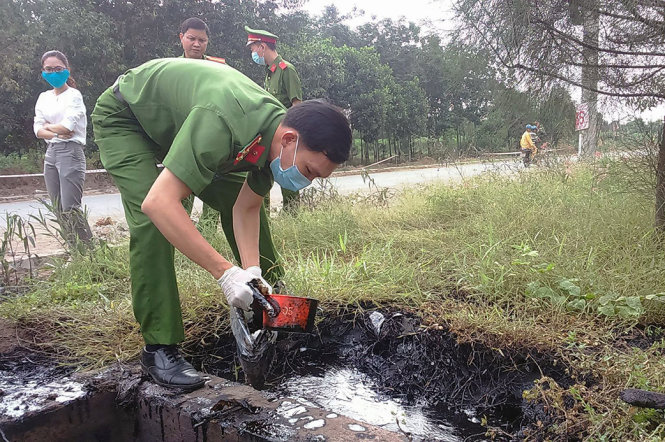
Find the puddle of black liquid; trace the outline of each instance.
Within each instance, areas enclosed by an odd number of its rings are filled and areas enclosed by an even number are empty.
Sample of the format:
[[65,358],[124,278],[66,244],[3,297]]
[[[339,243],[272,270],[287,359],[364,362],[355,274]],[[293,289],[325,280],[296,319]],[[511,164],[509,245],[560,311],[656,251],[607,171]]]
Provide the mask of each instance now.
[[279,424],[262,420],[254,421],[245,422],[239,429],[242,434],[254,436],[262,440],[279,441],[285,441],[292,440],[294,433],[293,428]]

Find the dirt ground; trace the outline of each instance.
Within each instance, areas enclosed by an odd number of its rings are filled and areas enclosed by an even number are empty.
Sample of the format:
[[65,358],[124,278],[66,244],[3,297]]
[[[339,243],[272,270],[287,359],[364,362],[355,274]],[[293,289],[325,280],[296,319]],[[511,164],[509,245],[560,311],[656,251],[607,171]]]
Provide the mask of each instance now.
[[0,318],[0,354],[4,354],[12,352],[16,348],[18,344],[18,331],[14,324],[5,319]]
[[[50,234],[45,227],[35,222],[31,223],[35,230],[35,244],[31,248],[29,253],[25,251],[24,247],[16,237],[12,242],[12,248],[13,252],[7,252],[4,259],[11,263],[12,267],[23,273],[28,273],[31,265],[33,270],[39,272],[37,276],[41,276],[40,264],[43,258],[60,255],[66,252],[62,238],[53,234],[57,226],[52,222]],[[109,244],[115,244],[120,242],[128,237],[128,228],[125,220],[114,220],[109,217],[89,218],[90,225],[94,238],[104,241]],[[3,231],[0,227],[0,236]]]
[[[46,189],[43,177],[39,176],[37,177],[15,178],[0,178],[0,201],[5,202],[26,200],[47,197]],[[118,191],[113,183],[111,177],[105,173],[86,174],[85,189],[85,194],[113,193]],[[15,174],[7,171],[2,171],[6,174]]]

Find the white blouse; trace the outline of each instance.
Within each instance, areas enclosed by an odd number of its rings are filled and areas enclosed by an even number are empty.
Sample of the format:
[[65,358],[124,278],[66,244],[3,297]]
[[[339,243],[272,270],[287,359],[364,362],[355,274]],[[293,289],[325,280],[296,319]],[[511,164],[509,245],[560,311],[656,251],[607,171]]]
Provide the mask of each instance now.
[[86,130],[87,124],[86,109],[80,92],[74,88],[70,87],[58,95],[55,94],[54,90],[49,90],[40,94],[35,106],[35,114],[33,127],[35,136],[41,128],[46,124],[59,124],[74,132],[72,138],[67,140],[56,138],[46,141],[52,143],[74,141],[82,145],[86,145]]

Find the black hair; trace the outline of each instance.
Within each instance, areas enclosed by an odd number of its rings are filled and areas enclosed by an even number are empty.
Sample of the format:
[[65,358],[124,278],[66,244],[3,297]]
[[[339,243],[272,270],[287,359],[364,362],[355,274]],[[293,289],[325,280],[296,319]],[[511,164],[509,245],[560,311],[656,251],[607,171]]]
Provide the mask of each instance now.
[[[276,51],[276,43],[269,42],[263,41],[256,41],[252,43],[255,44],[264,44],[270,49],[274,51]],[[250,46],[251,48],[251,45]]]
[[183,21],[180,27],[180,33],[184,34],[188,29],[204,30],[207,36],[210,37],[210,31],[206,23],[202,20],[196,17],[192,17],[187,19]]
[[65,65],[66,69],[70,71],[70,75],[68,78],[66,83],[71,87],[76,88],[77,86],[76,82],[71,74],[71,70],[70,65],[66,56],[61,52],[56,50],[52,50],[44,53],[41,58],[41,66],[43,70],[45,60],[50,57],[54,57],[58,59]]
[[340,108],[320,99],[304,101],[289,108],[282,123],[285,126],[297,130],[303,143],[311,150],[324,153],[333,163],[340,164],[348,160],[352,141],[352,133],[349,121]]

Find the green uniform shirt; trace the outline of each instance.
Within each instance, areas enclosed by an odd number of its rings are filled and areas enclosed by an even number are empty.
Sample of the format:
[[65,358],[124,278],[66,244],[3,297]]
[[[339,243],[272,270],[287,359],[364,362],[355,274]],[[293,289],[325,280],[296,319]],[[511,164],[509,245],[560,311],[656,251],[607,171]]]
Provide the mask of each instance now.
[[[247,181],[252,190],[261,196],[267,194],[272,186],[273,178],[267,160],[273,136],[285,113],[285,109],[279,102],[250,79],[231,67],[217,63],[202,63],[197,60],[173,58],[153,60],[129,71],[118,79],[119,91],[145,132],[159,147],[158,158],[163,158],[163,164],[190,188],[194,194],[198,194],[220,174],[237,171],[249,171]],[[262,139],[260,143],[255,141],[259,135]]]
[[292,106],[292,100],[297,99],[302,101],[303,97],[300,79],[295,69],[291,63],[285,61],[278,55],[271,65],[267,67],[267,71],[264,85],[265,89],[277,98],[284,106],[288,108]]

